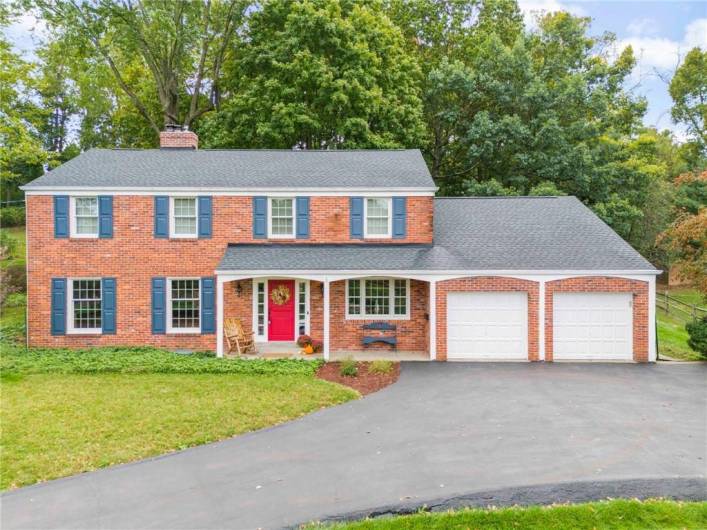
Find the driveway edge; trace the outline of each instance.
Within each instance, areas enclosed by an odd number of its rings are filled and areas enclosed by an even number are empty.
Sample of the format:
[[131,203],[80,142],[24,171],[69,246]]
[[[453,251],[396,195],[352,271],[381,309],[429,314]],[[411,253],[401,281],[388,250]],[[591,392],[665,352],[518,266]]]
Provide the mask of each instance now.
[[[424,501],[413,501],[324,517],[319,522],[338,522],[412,514],[420,511],[441,512],[466,508],[505,507],[509,506],[546,505],[560,503],[580,503],[618,498],[626,498],[643,500],[653,498],[662,498],[685,501],[707,501],[707,477],[689,477],[687,478],[611,480],[603,481],[584,481],[537,485],[482,491],[451,497],[445,497]],[[299,528],[301,524],[290,527]]]

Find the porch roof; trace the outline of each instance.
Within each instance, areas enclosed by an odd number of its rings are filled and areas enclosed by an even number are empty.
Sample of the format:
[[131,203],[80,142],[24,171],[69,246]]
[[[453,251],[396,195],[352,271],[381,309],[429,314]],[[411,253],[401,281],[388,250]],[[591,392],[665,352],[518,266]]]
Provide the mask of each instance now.
[[419,271],[464,269],[464,265],[462,261],[442,247],[422,244],[303,244],[269,243],[255,244],[229,244],[217,270],[226,272],[249,270],[282,270],[303,271],[338,270],[421,270]]

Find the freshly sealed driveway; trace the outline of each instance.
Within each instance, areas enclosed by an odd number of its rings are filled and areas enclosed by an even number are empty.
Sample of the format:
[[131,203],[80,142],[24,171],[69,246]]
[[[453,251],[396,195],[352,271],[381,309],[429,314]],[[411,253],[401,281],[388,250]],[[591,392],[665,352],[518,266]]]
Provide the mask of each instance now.
[[[516,364],[407,363],[397,384],[364,399],[328,409],[280,426],[150,460],[85,474],[7,493],[2,498],[2,529],[22,528],[273,528],[388,505],[414,504],[487,490],[580,481],[595,489],[597,481],[645,478],[705,477],[707,438],[707,365]],[[626,494],[636,494],[636,488],[626,487]]]

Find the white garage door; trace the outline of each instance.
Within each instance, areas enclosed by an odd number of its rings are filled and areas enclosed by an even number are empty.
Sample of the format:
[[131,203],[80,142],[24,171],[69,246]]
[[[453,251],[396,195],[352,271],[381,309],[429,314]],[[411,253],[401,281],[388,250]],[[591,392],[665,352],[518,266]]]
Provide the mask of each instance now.
[[555,360],[632,360],[632,293],[555,293],[553,301],[553,355]]
[[527,293],[521,292],[460,292],[448,294],[447,307],[447,354],[449,359],[480,360],[528,360]]

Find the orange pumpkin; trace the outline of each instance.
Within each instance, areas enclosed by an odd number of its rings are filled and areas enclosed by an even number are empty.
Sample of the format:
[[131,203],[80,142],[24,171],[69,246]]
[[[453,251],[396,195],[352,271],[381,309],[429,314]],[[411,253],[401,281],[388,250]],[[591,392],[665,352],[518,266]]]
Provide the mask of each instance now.
[[305,355],[306,354],[312,354],[314,351],[313,347],[311,344],[307,344],[304,348]]

